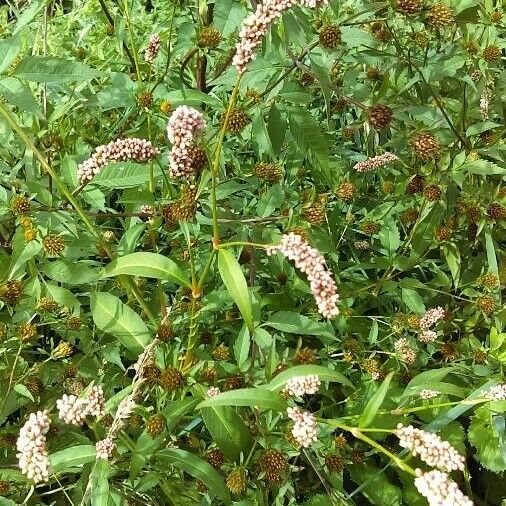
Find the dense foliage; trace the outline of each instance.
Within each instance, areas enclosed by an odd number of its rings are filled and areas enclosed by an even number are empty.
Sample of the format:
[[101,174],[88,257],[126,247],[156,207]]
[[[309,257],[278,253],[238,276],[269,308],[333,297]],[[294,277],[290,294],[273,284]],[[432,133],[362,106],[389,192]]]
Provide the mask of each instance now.
[[506,469],[506,337],[500,291],[506,280],[504,251],[505,193],[503,11],[498,0],[218,0],[8,0],[0,10],[0,505],[188,505],[201,504],[274,505],[500,505],[506,494],[503,474]]

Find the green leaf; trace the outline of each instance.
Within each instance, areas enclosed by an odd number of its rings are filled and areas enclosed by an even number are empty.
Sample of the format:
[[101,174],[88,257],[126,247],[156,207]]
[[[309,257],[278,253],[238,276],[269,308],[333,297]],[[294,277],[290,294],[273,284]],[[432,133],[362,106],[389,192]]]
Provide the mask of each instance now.
[[56,472],[80,471],[83,465],[93,461],[96,459],[96,451],[94,445],[78,445],[54,453],[49,456],[52,468]]
[[6,77],[0,81],[0,96],[4,96],[9,103],[17,107],[21,110],[29,112],[40,118],[43,118],[43,114],[28,85],[12,77]]
[[477,409],[469,427],[468,436],[469,441],[477,450],[476,457],[482,466],[491,471],[496,472],[502,472],[506,470],[506,443],[504,431],[504,416],[498,415],[494,415],[486,405]]
[[379,233],[379,238],[382,245],[390,255],[398,249],[400,245],[400,236],[398,228],[394,220],[387,220],[382,227]]
[[70,262],[63,260],[54,260],[42,266],[41,271],[47,276],[57,282],[70,285],[78,285],[83,284],[87,285],[93,283],[97,280],[98,274],[97,270],[83,263]]
[[368,426],[372,423],[384,400],[390,385],[394,373],[390,372],[384,380],[380,386],[369,400],[366,405],[363,412],[360,416],[358,422],[359,427],[363,428]]
[[221,276],[228,291],[234,300],[238,307],[250,332],[252,332],[254,327],[253,320],[251,301],[247,283],[241,268],[237,260],[231,252],[221,248],[218,252],[218,265]]
[[347,379],[340,373],[322,366],[314,365],[300,365],[291,367],[277,374],[267,386],[268,390],[279,390],[285,385],[287,381],[296,376],[311,375],[317,375],[321,381],[337,382],[349,386],[353,386],[348,379]]
[[14,60],[19,52],[21,48],[21,41],[19,36],[13,36],[0,41],[0,74],[7,70]]
[[166,281],[170,281],[183,286],[191,287],[191,283],[181,268],[172,260],[160,254],[148,252],[135,252],[118,258],[106,266],[100,275],[100,279],[122,275],[128,275],[158,279]]
[[136,354],[140,353],[151,340],[151,334],[140,316],[128,306],[122,303],[120,299],[114,295],[103,292],[99,292],[91,297],[91,311],[95,325],[101,330],[111,334],[119,339],[125,347]]
[[401,288],[401,296],[404,303],[405,303],[409,310],[416,313],[425,313],[425,306],[422,298],[416,290],[408,288]]
[[249,353],[251,342],[250,334],[245,324],[241,330],[233,346],[235,358],[236,358],[237,364],[240,367],[248,360]]
[[245,389],[239,389],[220,393],[215,397],[209,398],[201,402],[197,408],[203,408],[213,406],[257,406],[261,408],[282,411],[286,410],[287,404],[285,400],[278,394],[273,391],[262,388],[249,388]]
[[335,333],[332,325],[328,322],[323,323],[314,321],[307,317],[293,312],[281,311],[272,315],[267,322],[262,325],[271,327],[283,332],[301,335],[311,335],[325,337],[334,340],[335,338]]
[[[150,170],[148,164],[141,164],[130,162],[118,162],[106,165],[96,177],[92,179],[92,184],[105,188],[114,189],[137,188],[147,184],[150,179]],[[157,177],[161,175],[161,168],[154,165],[154,176]]]
[[86,81],[92,79],[101,75],[101,73],[82,63],[62,58],[47,56],[27,56],[15,70],[13,75],[26,80],[42,83],[59,83],[59,84],[71,82]]
[[20,395],[29,399],[33,402],[35,401],[33,396],[32,394],[25,385],[21,384],[16,384],[13,388],[15,392],[16,392]]
[[98,459],[94,467],[90,476],[91,484],[91,504],[94,506],[108,506],[110,494],[108,478],[111,470],[107,459]]
[[455,287],[457,287],[459,282],[460,275],[461,261],[459,249],[453,244],[445,244],[442,249],[445,258],[448,266],[452,275]]
[[169,465],[173,465],[189,474],[195,478],[202,481],[209,489],[212,494],[217,496],[226,504],[230,504],[231,500],[230,495],[222,475],[206,461],[194,454],[181,449],[166,449],[157,453],[157,457],[164,461]]
[[252,439],[248,429],[239,415],[229,406],[211,406],[201,409],[202,417],[213,441],[218,445],[229,460],[235,461],[239,461],[241,453],[246,454],[252,446]]
[[184,399],[170,403],[163,409],[162,413],[166,419],[166,427],[168,432],[172,431],[183,416],[189,412],[194,410],[199,402],[199,399],[192,398]]

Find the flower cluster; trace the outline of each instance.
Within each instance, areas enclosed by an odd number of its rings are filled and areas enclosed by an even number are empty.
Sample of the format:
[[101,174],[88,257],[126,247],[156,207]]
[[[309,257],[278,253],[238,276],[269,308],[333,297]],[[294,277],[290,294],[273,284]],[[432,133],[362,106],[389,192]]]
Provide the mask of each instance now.
[[304,376],[296,376],[290,379],[283,390],[283,392],[290,396],[301,397],[304,395],[309,395],[317,393],[321,384],[319,377],[316,375],[306,375]]
[[146,62],[152,63],[158,54],[160,50],[162,42],[161,37],[157,34],[152,34],[149,39],[148,46],[145,51],[144,56]]
[[421,342],[427,343],[434,342],[437,340],[437,333],[431,330],[424,330],[424,331],[420,333],[418,337]]
[[398,156],[388,152],[382,154],[357,163],[352,167],[358,172],[365,172],[375,170],[384,166],[394,161],[398,160]]
[[167,129],[168,139],[172,144],[172,148],[169,156],[170,162],[170,172],[172,177],[177,178],[187,178],[193,174],[193,159],[191,155],[191,149],[194,144],[194,138],[206,128],[206,123],[201,113],[197,110],[191,107],[185,106],[178,106],[169,118]]
[[436,470],[432,470],[428,472],[422,472],[419,468],[416,471],[417,476],[414,481],[415,486],[422,496],[428,500],[429,506],[473,506],[473,502],[461,492],[456,483],[450,479],[447,473]]
[[114,440],[110,437],[106,437],[106,438],[97,442],[95,446],[96,450],[96,459],[103,459],[107,460],[111,457],[114,450],[116,446]]
[[484,395],[484,397],[490,400],[497,401],[499,401],[506,400],[506,384],[502,384],[491,387]]
[[279,251],[287,258],[294,261],[296,267],[306,274],[308,279],[320,313],[325,317],[329,318],[340,314],[337,305],[339,297],[337,293],[337,287],[331,272],[326,267],[324,258],[316,249],[311,247],[301,236],[293,233],[284,234],[279,245],[267,247],[266,251],[269,256]]
[[47,411],[39,411],[30,414],[28,419],[21,429],[17,441],[17,455],[21,472],[36,483],[48,481],[50,470],[50,464],[46,448],[46,435],[50,426],[50,419]]
[[148,162],[154,158],[159,154],[159,150],[153,146],[151,142],[147,140],[138,138],[121,138],[104,145],[98,146],[92,156],[78,166],[78,178],[81,184],[88,182],[101,171],[103,167],[110,163],[125,161],[132,161],[142,163]]
[[438,397],[440,393],[439,391],[428,389],[424,389],[420,391],[419,395],[421,399],[426,400],[427,400]]
[[442,440],[438,435],[415,428],[411,425],[405,427],[399,423],[395,432],[396,435],[399,439],[400,446],[410,450],[413,456],[417,456],[423,461],[432,467],[436,467],[444,471],[464,470],[465,459],[446,441]]
[[66,423],[81,427],[87,415],[98,417],[102,417],[105,413],[105,402],[102,386],[93,386],[86,398],[79,398],[75,395],[68,395],[64,394],[61,399],[56,400],[56,405],[59,411],[59,418]]
[[424,314],[420,320],[419,324],[420,328],[425,330],[430,328],[436,324],[439,320],[443,319],[445,315],[445,311],[442,307],[438,307],[430,309]]
[[315,416],[309,412],[300,410],[298,407],[291,407],[287,409],[288,416],[294,423],[294,425],[291,432],[293,437],[301,447],[307,448],[314,442],[317,440],[317,428]]
[[483,121],[489,120],[490,107],[490,103],[493,99],[494,83],[493,81],[488,81],[485,86],[480,97],[480,114]]
[[207,396],[211,398],[213,398],[220,394],[220,389],[217,387],[210,387],[207,391]]
[[249,62],[254,59],[255,54],[270,26],[280,18],[283,12],[298,4],[312,8],[328,3],[328,0],[265,0],[257,4],[256,11],[244,19],[239,35],[240,39],[236,46],[236,50],[232,62],[240,75],[244,73]]

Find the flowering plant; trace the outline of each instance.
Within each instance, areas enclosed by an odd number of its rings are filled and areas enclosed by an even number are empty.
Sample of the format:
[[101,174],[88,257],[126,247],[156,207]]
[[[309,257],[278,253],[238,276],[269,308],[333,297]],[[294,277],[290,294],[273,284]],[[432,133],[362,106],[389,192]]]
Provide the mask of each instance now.
[[506,468],[504,432],[506,343],[501,302],[505,208],[503,134],[502,12],[489,1],[393,0],[389,2],[314,0],[91,1],[87,2],[9,2],[0,8],[0,241],[0,494],[0,504],[143,505],[173,504],[440,505],[499,504],[506,492],[498,477]]

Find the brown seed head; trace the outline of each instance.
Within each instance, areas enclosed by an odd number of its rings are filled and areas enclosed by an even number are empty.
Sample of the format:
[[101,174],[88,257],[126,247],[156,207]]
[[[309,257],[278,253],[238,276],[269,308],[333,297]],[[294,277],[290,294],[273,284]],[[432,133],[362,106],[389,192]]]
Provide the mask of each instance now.
[[162,372],[160,378],[160,385],[166,390],[170,392],[175,390],[180,387],[184,384],[184,378],[181,372],[177,369],[173,367],[169,367]]
[[438,159],[440,156],[440,148],[441,148],[439,140],[432,134],[428,133],[420,133],[411,138],[410,143],[413,151],[417,157],[424,161],[427,161],[433,159]]
[[342,458],[338,455],[336,454],[330,454],[325,457],[325,463],[329,472],[332,474],[336,473],[340,473],[343,470],[344,466],[344,462]]
[[50,234],[43,238],[43,247],[47,254],[54,256],[61,256],[64,251],[66,246],[64,238],[58,235]]
[[152,437],[156,437],[164,432],[166,425],[166,421],[165,417],[161,414],[157,414],[150,417],[147,421],[145,427],[146,432]]
[[282,179],[283,175],[283,170],[279,164],[268,163],[264,162],[259,162],[261,163],[256,164],[253,170],[256,177],[270,183],[274,183],[278,182]]
[[[248,114],[241,108],[235,108],[230,111],[230,113],[227,125],[227,132],[234,134],[238,134],[243,131],[250,121]],[[222,122],[225,120],[225,114],[222,118]]]
[[442,196],[442,191],[439,186],[438,186],[434,184],[427,186],[424,190],[424,195],[427,199],[427,200],[432,202],[440,200]]
[[396,9],[403,14],[410,15],[418,13],[422,8],[425,0],[396,0]]
[[214,467],[218,469],[220,469],[223,464],[224,464],[225,458],[223,453],[221,449],[217,448],[214,448],[209,450],[205,453],[204,458]]
[[221,33],[217,28],[213,27],[204,27],[200,33],[198,39],[197,43],[199,47],[211,49],[216,49],[221,41]]
[[337,196],[341,199],[347,202],[351,200],[356,196],[357,192],[356,188],[354,184],[350,182],[342,182],[338,187],[336,191]]
[[483,59],[489,63],[492,63],[497,61],[501,59],[502,54],[501,50],[498,46],[494,45],[490,45],[483,50],[482,55]]
[[298,365],[309,364],[315,364],[318,358],[315,350],[308,347],[304,347],[296,352],[293,358],[293,362]]
[[16,216],[24,216],[30,214],[31,207],[29,199],[23,196],[14,196],[11,200],[9,206],[12,213]]
[[477,303],[477,307],[487,314],[491,314],[495,311],[496,307],[496,302],[493,296],[486,295],[478,299]]
[[247,478],[246,471],[242,468],[239,467],[229,473],[226,479],[226,484],[230,491],[234,494],[241,494],[246,488],[247,482]]
[[393,116],[393,112],[391,108],[383,104],[377,104],[368,108],[368,112],[369,120],[370,125],[377,130],[381,130],[385,128],[389,125],[391,121]]
[[323,27],[320,31],[319,36],[319,42],[322,47],[328,50],[332,50],[341,44],[341,31],[338,25],[328,25]]
[[454,23],[454,19],[453,10],[449,5],[444,2],[436,2],[431,8],[428,13],[426,18],[428,26],[435,28],[444,28]]
[[229,359],[230,357],[230,352],[229,348],[222,343],[221,343],[213,350],[212,354],[213,358],[218,361],[225,361]]

